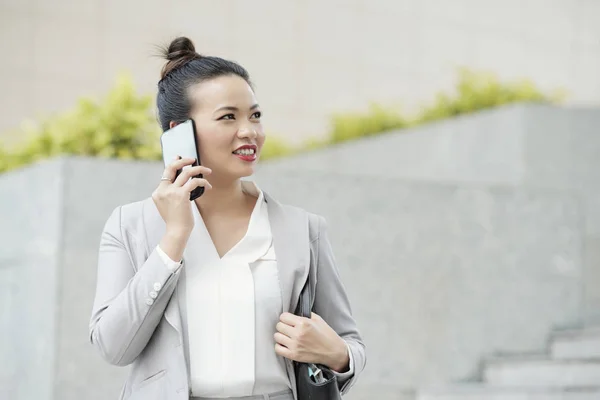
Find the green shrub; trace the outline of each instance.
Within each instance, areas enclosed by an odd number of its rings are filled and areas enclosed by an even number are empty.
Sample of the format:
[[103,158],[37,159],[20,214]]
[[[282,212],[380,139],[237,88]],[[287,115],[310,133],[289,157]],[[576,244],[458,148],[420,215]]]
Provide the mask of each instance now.
[[312,137],[308,139],[300,146],[300,148],[305,151],[310,151],[319,149],[325,147],[329,145],[329,140],[326,138],[320,138]]
[[[100,101],[81,99],[73,110],[52,117],[40,123],[25,123],[18,132],[11,133],[22,138],[22,143],[9,149],[0,146],[0,173],[44,158],[67,154],[115,158],[161,160],[160,140],[160,129],[152,112],[152,96],[141,96],[136,93],[129,75],[121,75],[112,90]],[[534,84],[527,80],[505,83],[500,81],[493,74],[473,72],[463,68],[459,73],[458,83],[454,94],[439,94],[431,105],[426,106],[415,116],[410,118],[393,109],[374,104],[365,113],[343,113],[332,116],[330,135],[322,139],[310,139],[298,147],[291,146],[283,139],[269,135],[262,152],[262,158],[266,160],[292,154],[298,151],[311,150],[333,144],[416,125],[514,102],[556,103],[564,98],[564,93],[543,94]]]
[[267,135],[265,142],[261,151],[261,160],[267,160],[273,158],[290,155],[296,150],[291,146],[284,140],[276,136],[271,135]]
[[543,93],[529,80],[520,80],[513,82],[503,83],[494,74],[482,72],[475,72],[464,68],[459,70],[459,77],[455,95],[449,95],[440,93],[432,104],[423,108],[422,112],[417,116],[413,123],[420,124],[486,109],[500,106],[506,104],[520,102],[553,103],[560,101],[563,97],[561,93],[547,95]]
[[66,154],[112,158],[137,159],[161,159],[159,138],[160,132],[157,122],[151,112],[152,96],[138,96],[128,75],[120,75],[113,89],[102,100],[80,99],[73,110],[49,118],[39,123],[24,123],[20,130],[10,134],[22,137],[23,141],[11,149],[0,154],[0,172],[45,158]]
[[329,143],[337,143],[355,139],[375,134],[386,131],[403,128],[407,126],[407,121],[395,111],[376,104],[372,104],[367,112],[363,113],[355,113],[351,114],[347,113],[341,114],[337,114],[332,117],[332,130],[329,137]]
[[332,130],[328,138],[328,143],[332,144],[416,125],[499,106],[504,104],[520,102],[557,103],[564,98],[564,93],[558,92],[548,95],[543,93],[531,82],[527,80],[522,80],[506,83],[501,82],[494,74],[482,72],[474,72],[464,68],[459,70],[459,76],[455,94],[439,93],[433,103],[422,108],[421,112],[413,117],[406,117],[397,112],[373,104],[369,111],[363,114],[349,113],[335,115],[331,120]]
[[[86,99],[79,100],[74,109],[49,118],[39,123],[27,122],[17,131],[9,133],[23,138],[17,145],[5,150],[5,146],[0,146],[0,172],[15,168],[46,158],[64,154],[129,159],[161,160],[160,135],[161,131],[155,118],[152,114],[152,96],[139,96],[135,91],[129,75],[121,75],[114,86],[104,98],[97,101]],[[295,150],[282,139],[269,135],[262,152],[261,158],[266,159],[290,154]]]

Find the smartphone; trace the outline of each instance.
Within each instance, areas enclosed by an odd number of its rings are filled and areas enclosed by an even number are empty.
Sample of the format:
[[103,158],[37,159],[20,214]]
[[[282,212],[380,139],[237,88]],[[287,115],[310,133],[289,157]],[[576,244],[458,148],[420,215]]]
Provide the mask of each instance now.
[[[162,133],[160,140],[161,142],[162,154],[165,167],[173,162],[178,155],[184,158],[194,158],[196,161],[191,165],[186,166],[182,169],[177,171],[175,180],[179,175],[183,169],[191,167],[200,165],[200,160],[197,149],[196,131],[193,119],[189,119]],[[196,187],[190,194],[190,202],[201,196],[204,192],[204,187]],[[202,173],[196,176],[196,178],[203,178]]]

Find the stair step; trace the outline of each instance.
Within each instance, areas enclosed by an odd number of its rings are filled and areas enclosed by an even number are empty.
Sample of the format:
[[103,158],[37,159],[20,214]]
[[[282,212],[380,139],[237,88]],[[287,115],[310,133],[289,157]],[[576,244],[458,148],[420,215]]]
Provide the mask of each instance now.
[[484,370],[484,382],[496,386],[501,385],[527,387],[587,387],[600,385],[600,360],[554,360],[539,356],[503,358],[487,360]]
[[552,358],[561,360],[568,359],[600,359],[600,328],[589,328],[587,329],[557,332],[552,335],[551,342],[551,354]]
[[596,400],[600,399],[600,387],[593,387],[577,389],[560,389],[538,388],[506,387],[502,387],[483,385],[467,384],[438,388],[421,390],[417,393],[416,400]]

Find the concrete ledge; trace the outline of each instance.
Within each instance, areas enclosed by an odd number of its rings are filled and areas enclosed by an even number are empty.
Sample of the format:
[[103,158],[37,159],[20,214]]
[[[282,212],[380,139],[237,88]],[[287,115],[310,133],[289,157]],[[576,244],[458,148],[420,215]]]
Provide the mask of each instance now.
[[481,385],[463,385],[458,385],[421,390],[415,400],[597,400],[600,396],[600,387],[595,387],[573,390],[567,390],[540,388],[514,387],[511,388]]
[[487,361],[484,370],[484,382],[494,385],[549,388],[550,387],[581,387],[598,385],[600,381],[600,362],[592,360],[560,360],[515,357],[511,358]]
[[[385,385],[381,396],[390,398],[410,387],[467,379],[479,375],[479,361],[496,352],[545,352],[547,335],[556,327],[580,326],[594,303],[600,269],[593,245],[598,238],[593,223],[600,214],[594,207],[598,177],[584,174],[600,162],[594,137],[587,141],[576,135],[588,135],[597,115],[540,108],[516,107],[423,127],[423,138],[395,135],[263,165],[255,178],[263,188],[284,203],[296,205],[325,216],[341,273],[352,302],[353,310],[368,346],[368,366],[352,395]],[[0,176],[0,239],[4,245],[0,259],[1,304],[18,304],[19,313],[12,307],[0,307],[0,332],[12,332],[1,349],[0,381],[17,400],[116,399],[127,371],[106,365],[88,344],[88,325],[95,287],[97,254],[100,233],[107,217],[116,206],[149,197],[162,172],[162,164],[64,157]],[[419,160],[430,175],[444,178],[437,182],[403,168]],[[480,154],[475,144],[495,143],[496,155]],[[468,169],[482,175],[458,179]],[[459,163],[442,175],[451,159]],[[555,175],[555,165],[569,173]],[[553,185],[550,177],[561,177]],[[468,140],[460,142],[464,131]]]

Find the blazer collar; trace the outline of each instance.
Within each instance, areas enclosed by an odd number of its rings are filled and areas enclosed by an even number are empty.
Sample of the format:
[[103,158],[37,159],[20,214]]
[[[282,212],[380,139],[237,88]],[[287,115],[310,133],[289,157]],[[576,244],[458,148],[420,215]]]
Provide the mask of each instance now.
[[[296,309],[301,290],[308,277],[310,262],[309,225],[308,215],[305,211],[295,207],[281,205],[267,193],[263,192],[267,207],[277,262],[282,300],[283,311],[292,312]],[[146,235],[146,250],[148,255],[152,253],[160,241],[165,232],[166,226],[151,197],[144,202],[143,213]],[[175,291],[175,294],[165,310],[165,318],[181,335],[181,319]]]
[[267,193],[265,193],[271,228],[277,261],[278,271],[282,294],[283,311],[292,312],[296,309],[301,290],[308,277],[310,262],[309,227],[308,215],[305,211],[295,207],[281,205]]

